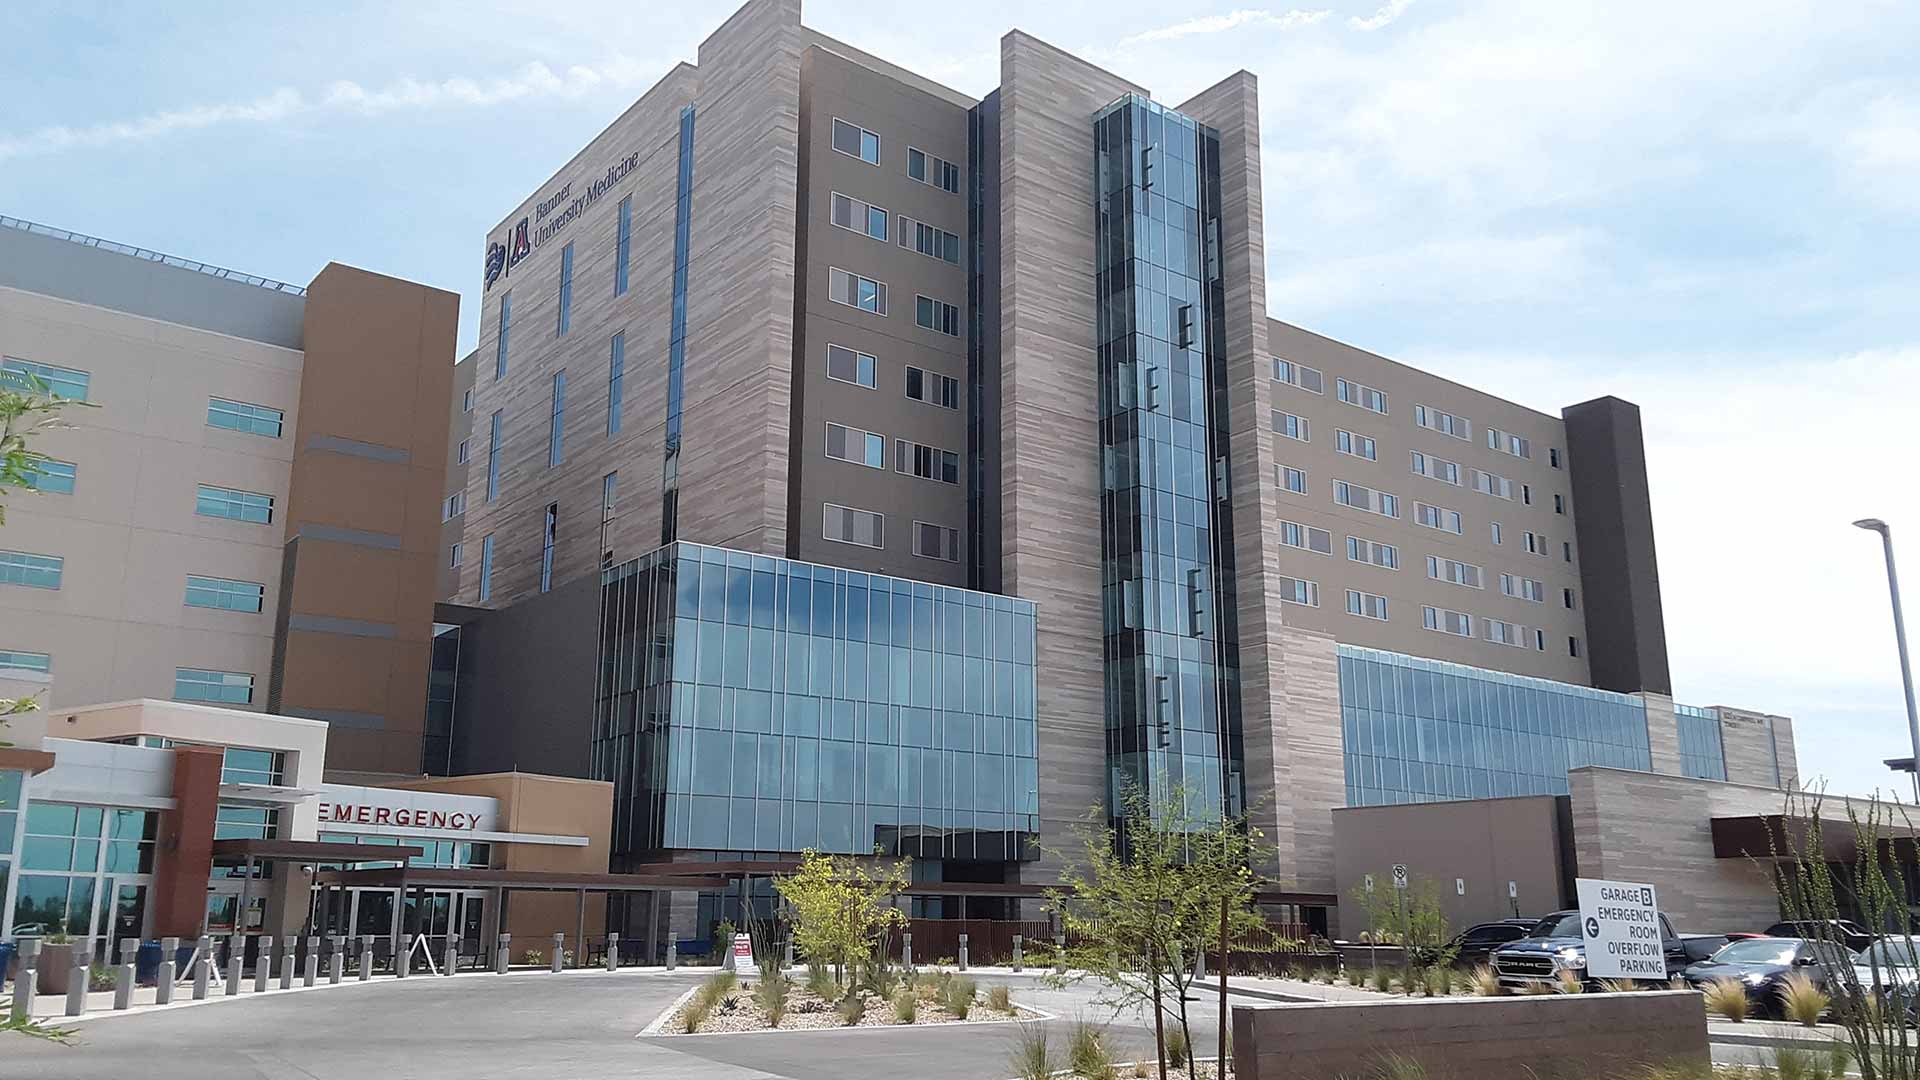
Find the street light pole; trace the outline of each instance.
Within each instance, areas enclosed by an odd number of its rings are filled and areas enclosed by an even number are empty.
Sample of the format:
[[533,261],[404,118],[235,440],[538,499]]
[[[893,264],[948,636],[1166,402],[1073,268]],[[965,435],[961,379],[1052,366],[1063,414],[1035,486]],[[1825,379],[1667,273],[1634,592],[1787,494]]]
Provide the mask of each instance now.
[[[1882,539],[1889,585],[1897,647],[1902,674],[1911,747],[1916,758],[1920,760],[1920,712],[1916,712],[1916,702],[1912,672],[1906,639],[1890,527],[1881,519],[1867,518],[1852,523],[1857,527],[1878,533]],[[1915,766],[1914,779],[1916,805],[1920,803],[1920,766]]]

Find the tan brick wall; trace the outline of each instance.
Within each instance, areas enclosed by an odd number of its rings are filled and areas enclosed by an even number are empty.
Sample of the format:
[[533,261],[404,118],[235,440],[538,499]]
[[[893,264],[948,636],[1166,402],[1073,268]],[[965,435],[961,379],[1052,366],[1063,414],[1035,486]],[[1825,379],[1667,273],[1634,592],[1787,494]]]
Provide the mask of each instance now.
[[1797,788],[1797,765],[1793,751],[1791,721],[1786,718],[1723,706],[1715,708],[1719,715],[1728,782],[1770,787]]
[[1651,768],[1654,772],[1672,775],[1681,775],[1681,766],[1676,713],[1672,697],[1655,694],[1635,695],[1641,698],[1645,706],[1649,743]]

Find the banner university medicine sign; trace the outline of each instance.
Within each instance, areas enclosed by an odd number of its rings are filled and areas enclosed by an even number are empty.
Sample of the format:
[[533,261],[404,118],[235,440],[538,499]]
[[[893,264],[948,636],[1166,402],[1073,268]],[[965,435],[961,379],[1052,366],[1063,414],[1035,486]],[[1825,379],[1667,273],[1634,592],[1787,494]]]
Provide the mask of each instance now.
[[603,176],[584,186],[579,194],[575,196],[573,181],[566,182],[556,193],[539,201],[531,218],[523,217],[509,229],[504,242],[491,240],[487,250],[484,269],[485,289],[489,290],[496,281],[505,276],[537,247],[560,233],[580,215],[637,168],[639,154],[636,150],[608,168]]

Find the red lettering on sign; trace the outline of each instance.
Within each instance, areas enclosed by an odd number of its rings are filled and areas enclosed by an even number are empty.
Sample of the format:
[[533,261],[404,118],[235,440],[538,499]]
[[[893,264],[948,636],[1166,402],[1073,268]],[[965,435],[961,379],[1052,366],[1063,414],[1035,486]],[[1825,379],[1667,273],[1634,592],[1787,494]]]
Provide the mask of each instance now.
[[374,809],[373,823],[377,825],[384,825],[390,823],[392,812],[391,808],[383,807],[379,807]]

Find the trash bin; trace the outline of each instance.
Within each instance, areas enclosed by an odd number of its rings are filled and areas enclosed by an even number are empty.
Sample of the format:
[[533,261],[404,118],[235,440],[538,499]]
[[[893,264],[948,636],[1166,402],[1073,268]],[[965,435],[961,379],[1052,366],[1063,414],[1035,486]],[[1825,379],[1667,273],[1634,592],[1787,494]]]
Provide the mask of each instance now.
[[0,942],[0,985],[5,983],[12,978],[12,966],[16,953],[15,946],[8,942]]
[[157,942],[142,942],[137,950],[135,960],[135,980],[137,984],[150,985],[157,981],[159,969],[162,959],[162,946]]

